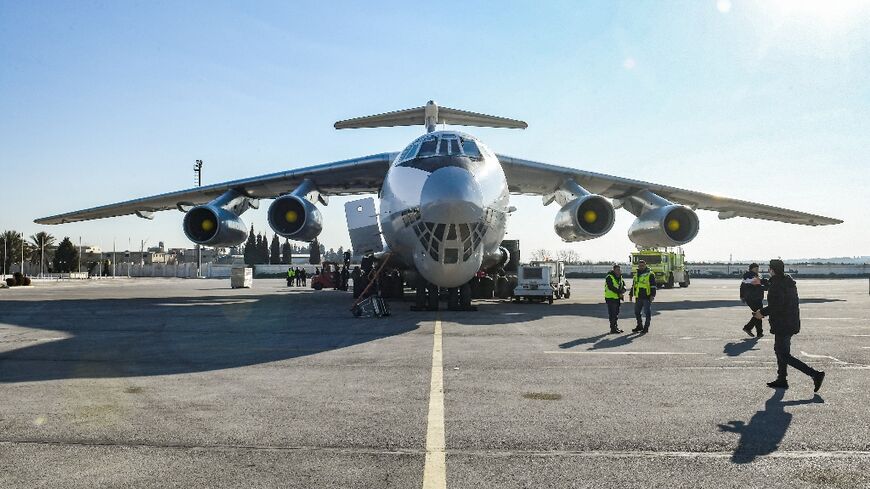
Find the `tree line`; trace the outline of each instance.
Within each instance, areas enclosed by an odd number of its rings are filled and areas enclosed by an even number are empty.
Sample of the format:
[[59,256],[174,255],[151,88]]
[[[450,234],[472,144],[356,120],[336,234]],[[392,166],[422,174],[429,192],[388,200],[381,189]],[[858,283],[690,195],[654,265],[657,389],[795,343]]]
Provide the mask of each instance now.
[[43,264],[46,272],[55,273],[67,273],[79,270],[79,248],[72,243],[69,237],[64,237],[59,244],[56,244],[56,238],[50,234],[43,232],[39,232],[30,236],[28,240],[23,238],[23,233],[12,230],[5,230],[0,236],[0,262],[7,274],[14,263],[19,265],[22,261],[35,265]]
[[270,241],[267,233],[257,233],[252,225],[246,241],[242,249],[244,263],[249,265],[264,264],[290,264],[293,257],[306,257],[308,262],[315,265],[323,261],[342,262],[344,251],[349,251],[340,246],[336,251],[333,247],[328,249],[316,239],[309,244],[298,245],[286,239],[281,243],[278,234],[273,234]]

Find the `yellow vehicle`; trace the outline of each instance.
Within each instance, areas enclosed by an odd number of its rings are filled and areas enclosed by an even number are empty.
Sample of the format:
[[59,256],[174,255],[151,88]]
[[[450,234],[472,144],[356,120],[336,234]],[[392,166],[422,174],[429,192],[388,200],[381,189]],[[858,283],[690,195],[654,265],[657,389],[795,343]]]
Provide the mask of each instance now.
[[644,260],[651,272],[655,274],[656,282],[659,288],[673,288],[676,283],[681,287],[688,287],[690,284],[690,278],[685,263],[683,250],[679,247],[677,251],[671,251],[668,249],[653,249],[644,249],[631,253],[630,259],[632,275],[636,274],[637,270],[637,264],[640,260]]

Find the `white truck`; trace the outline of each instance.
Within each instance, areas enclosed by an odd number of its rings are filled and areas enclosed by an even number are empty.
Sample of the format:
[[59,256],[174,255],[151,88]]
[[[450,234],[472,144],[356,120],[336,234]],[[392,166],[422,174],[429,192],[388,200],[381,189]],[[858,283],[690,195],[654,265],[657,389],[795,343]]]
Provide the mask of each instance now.
[[570,298],[570,285],[565,278],[564,262],[556,261],[536,261],[518,268],[517,285],[514,291],[514,301],[519,302],[523,297],[528,300],[541,302],[545,300],[552,305],[553,299]]

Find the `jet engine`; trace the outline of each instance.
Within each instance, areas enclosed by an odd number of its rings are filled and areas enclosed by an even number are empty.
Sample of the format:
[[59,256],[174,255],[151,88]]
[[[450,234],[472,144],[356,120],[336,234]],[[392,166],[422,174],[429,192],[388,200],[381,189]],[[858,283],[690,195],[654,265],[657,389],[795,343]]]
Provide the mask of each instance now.
[[695,238],[699,230],[699,221],[696,213],[687,207],[676,204],[672,204],[652,209],[640,215],[631,225],[628,232],[629,239],[634,243],[643,247],[665,247],[683,245]]
[[196,244],[215,246],[232,246],[243,242],[247,236],[247,231],[245,223],[238,216],[226,209],[210,203],[194,207],[185,214],[183,222],[183,229],[187,237]]
[[318,208],[307,199],[294,194],[287,194],[273,201],[268,210],[268,221],[274,232],[283,237],[295,240],[310,242],[318,236],[322,229],[322,216]]
[[485,254],[482,261],[481,268],[484,270],[493,270],[503,268],[510,260],[511,256],[510,251],[501,245],[495,252]]
[[555,232],[566,242],[583,241],[599,237],[605,234],[612,228],[615,218],[615,213],[612,205],[606,198],[599,195],[589,194],[570,201],[561,208],[556,215],[554,225]]

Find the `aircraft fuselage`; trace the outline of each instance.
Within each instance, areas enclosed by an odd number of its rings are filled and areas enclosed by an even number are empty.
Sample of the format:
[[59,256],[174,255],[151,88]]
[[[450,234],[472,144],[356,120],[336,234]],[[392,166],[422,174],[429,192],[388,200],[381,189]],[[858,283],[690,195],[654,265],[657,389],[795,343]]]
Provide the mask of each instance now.
[[475,137],[456,131],[435,131],[416,139],[394,160],[385,178],[380,195],[380,224],[387,247],[407,264],[414,267],[426,280],[442,287],[457,287],[469,281],[489,257],[496,256],[505,233],[509,194],[504,172],[496,156]]

